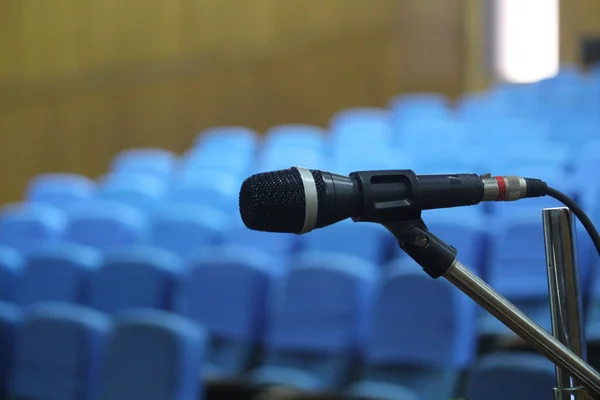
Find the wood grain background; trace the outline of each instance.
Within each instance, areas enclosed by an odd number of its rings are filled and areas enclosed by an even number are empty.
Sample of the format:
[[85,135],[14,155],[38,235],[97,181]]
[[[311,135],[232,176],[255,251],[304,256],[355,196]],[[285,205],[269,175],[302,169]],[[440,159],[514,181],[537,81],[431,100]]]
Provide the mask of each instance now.
[[[199,130],[216,124],[244,124],[260,131],[278,123],[297,122],[324,124],[334,111],[351,106],[382,106],[396,93],[407,91],[440,91],[451,96],[483,87],[487,79],[482,60],[483,0],[82,0],[4,0],[0,2],[0,177],[0,201],[14,201],[21,198],[25,182],[37,173],[48,171],[74,171],[94,177],[104,172],[113,154],[130,146],[158,146],[182,152]],[[597,21],[591,18],[580,29],[596,29]],[[600,1],[568,0],[588,5]]]

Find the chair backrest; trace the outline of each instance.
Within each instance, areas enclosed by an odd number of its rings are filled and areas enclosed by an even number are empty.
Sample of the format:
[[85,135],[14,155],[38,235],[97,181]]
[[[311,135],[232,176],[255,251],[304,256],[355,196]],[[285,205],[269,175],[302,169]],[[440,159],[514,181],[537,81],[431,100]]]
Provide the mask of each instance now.
[[112,327],[111,322],[105,315],[84,307],[63,303],[43,302],[31,307],[25,311],[24,320],[17,330],[17,345],[9,393],[11,398],[48,398],[69,400],[94,399],[98,388],[99,369],[105,349],[105,344]]
[[277,259],[244,247],[225,246],[206,249],[191,257],[188,261],[191,270],[188,277],[183,281],[177,297],[178,309],[184,315],[206,327],[210,333],[219,337],[250,342],[263,340],[268,311],[274,290],[282,284],[285,270]]
[[91,307],[103,312],[110,314],[133,308],[149,308],[171,310],[174,292],[185,271],[184,263],[178,257],[166,251],[148,246],[138,245],[113,250],[106,253],[102,267],[93,273],[91,277],[90,302]]
[[164,178],[170,175],[175,167],[177,162],[177,156],[173,153],[164,149],[156,148],[135,148],[122,151],[114,157],[111,167],[112,170],[118,173],[137,173],[153,175]]
[[80,175],[68,173],[50,173],[38,175],[28,183],[26,198],[29,202],[41,203],[61,208],[68,206],[73,203],[91,198],[94,192],[95,184],[91,179]]
[[16,305],[9,303],[0,301],[0,393],[4,394],[8,393],[9,379],[11,373],[14,357],[15,346],[17,331],[22,319],[21,309]]
[[64,233],[66,225],[65,215],[59,209],[49,206],[38,204],[16,204],[4,207],[0,212],[0,245],[11,247],[22,253],[26,253],[61,239]]
[[325,133],[323,129],[317,126],[300,124],[287,124],[272,127],[265,132],[262,147],[263,151],[271,151],[292,149],[297,150],[305,150],[317,153],[323,153],[325,150]]
[[210,171],[209,172],[195,175],[182,176],[172,182],[168,199],[173,202],[177,202],[194,203],[199,205],[211,207],[222,210],[230,211],[234,208],[236,203],[240,185],[240,179],[230,173]]
[[541,355],[525,353],[493,353],[483,357],[470,373],[467,379],[466,397],[470,400],[524,400],[550,398],[556,385],[556,379],[555,366]]
[[224,243],[229,245],[242,246],[252,248],[280,258],[285,262],[290,254],[294,251],[297,245],[298,239],[297,235],[286,235],[278,233],[255,231],[249,229],[240,221],[235,221],[226,232],[224,238]]
[[227,215],[222,210],[187,202],[170,202],[164,204],[153,217],[150,226],[149,240],[152,245],[169,251],[185,258],[195,251],[205,246],[215,244],[221,241],[228,221]]
[[409,93],[396,96],[390,100],[388,106],[391,110],[393,123],[396,129],[401,128],[402,123],[413,117],[427,117],[434,118],[438,117],[442,118],[446,117],[450,114],[449,101],[445,96],[439,93]]
[[365,350],[365,358],[369,364],[390,365],[411,365],[444,369],[465,367],[473,359],[476,347],[475,305],[462,300],[460,292],[447,282],[432,279],[411,259],[405,258],[393,262],[378,291],[370,320]]
[[202,389],[200,377],[201,368],[204,362],[206,335],[201,327],[178,315],[155,310],[132,310],[121,314],[116,319],[116,329],[109,343],[104,363],[102,384],[99,393],[99,400],[128,400],[137,399],[160,400],[186,400],[202,398]]
[[378,224],[362,223],[355,223],[350,220],[349,219],[315,231],[300,237],[300,244],[302,248],[308,251],[316,251],[326,253],[336,253],[349,255],[359,257],[369,262],[377,264],[384,260],[389,246],[393,241],[388,231]]
[[96,200],[75,205],[67,210],[69,221],[65,237],[69,241],[88,246],[104,251],[114,247],[140,243],[146,238],[147,220],[143,213],[128,205],[106,200]]
[[331,133],[332,147],[340,146],[345,147],[356,145],[367,145],[384,146],[390,144],[392,134],[391,113],[386,109],[365,107],[363,108],[353,108],[344,110],[337,113],[330,119],[329,126]]
[[97,198],[104,200],[119,202],[128,205],[145,212],[153,211],[160,203],[162,199],[166,196],[167,188],[163,179],[157,176],[146,174],[127,173],[117,174],[113,173],[105,178],[98,187]]
[[26,260],[22,274],[18,284],[15,296],[15,302],[21,306],[25,306],[44,301],[58,301],[85,304],[89,301],[89,286],[90,274],[101,266],[101,256],[95,249],[72,243],[57,243],[32,252]]
[[14,301],[17,287],[19,283],[23,270],[24,259],[17,251],[11,248],[3,246],[0,246],[0,301]]
[[312,252],[301,254],[288,274],[285,284],[274,294],[269,336],[269,346],[274,349],[306,351],[313,352],[343,353],[348,354],[358,351],[363,342],[368,314],[371,309],[373,294],[380,274],[377,266],[356,257]]
[[197,135],[194,147],[198,149],[202,149],[212,151],[222,151],[226,152],[231,151],[241,151],[254,152],[258,142],[258,135],[251,129],[241,126],[222,126],[211,128],[204,130]]

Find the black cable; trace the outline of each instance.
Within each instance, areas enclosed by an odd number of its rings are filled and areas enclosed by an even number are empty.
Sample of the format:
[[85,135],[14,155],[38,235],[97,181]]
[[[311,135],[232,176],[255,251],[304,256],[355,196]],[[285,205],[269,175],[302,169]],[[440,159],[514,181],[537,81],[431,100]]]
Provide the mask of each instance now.
[[581,207],[574,201],[569,197],[565,194],[553,188],[549,187],[548,186],[546,194],[551,197],[554,198],[562,203],[572,211],[574,215],[578,218],[590,237],[593,243],[598,254],[600,255],[600,236],[593,223]]

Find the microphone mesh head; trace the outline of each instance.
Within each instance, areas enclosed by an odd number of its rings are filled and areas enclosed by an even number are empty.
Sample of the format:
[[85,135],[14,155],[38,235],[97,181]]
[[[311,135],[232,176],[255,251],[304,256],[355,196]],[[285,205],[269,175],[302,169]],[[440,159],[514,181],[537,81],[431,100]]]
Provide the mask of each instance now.
[[239,207],[242,220],[247,228],[260,231],[288,233],[299,233],[303,228],[305,216],[305,196],[303,183],[299,172],[294,168],[289,169],[256,174],[246,179],[242,184],[239,197]]

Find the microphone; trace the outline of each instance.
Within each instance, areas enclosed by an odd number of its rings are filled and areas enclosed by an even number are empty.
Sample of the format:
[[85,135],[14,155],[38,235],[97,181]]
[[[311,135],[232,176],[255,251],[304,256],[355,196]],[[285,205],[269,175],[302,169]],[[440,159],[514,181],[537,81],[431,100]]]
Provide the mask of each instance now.
[[411,170],[358,171],[346,176],[324,171],[307,169],[302,167],[293,167],[288,169],[256,174],[249,177],[242,184],[239,196],[239,207],[242,220],[247,228],[258,231],[302,234],[351,218],[356,222],[388,223],[419,218],[422,210],[475,205],[483,201],[511,201],[531,197],[540,197],[546,195],[547,185],[543,180],[513,176],[498,176],[470,174],[418,175]]

